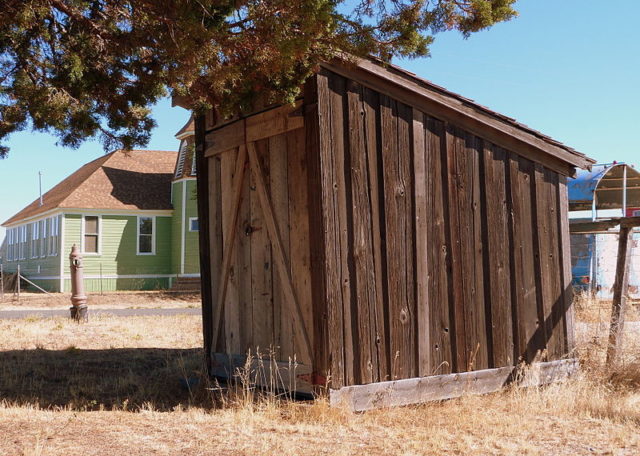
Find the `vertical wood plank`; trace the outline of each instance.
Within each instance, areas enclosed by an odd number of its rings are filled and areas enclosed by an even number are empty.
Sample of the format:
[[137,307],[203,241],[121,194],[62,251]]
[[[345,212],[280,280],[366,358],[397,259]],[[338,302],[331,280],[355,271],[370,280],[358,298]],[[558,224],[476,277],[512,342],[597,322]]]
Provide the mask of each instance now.
[[563,266],[562,261],[562,257],[559,246],[561,234],[558,223],[560,203],[558,199],[558,191],[559,177],[557,173],[545,167],[544,171],[545,181],[547,188],[549,203],[548,213],[550,230],[550,255],[548,259],[549,268],[554,272],[551,275],[551,293],[553,328],[553,337],[557,344],[555,351],[552,352],[553,359],[560,359],[567,354],[565,313],[564,306],[564,296],[562,282],[562,272]]
[[455,186],[449,190],[458,193],[455,197],[457,206],[451,208],[457,212],[457,257],[454,261],[457,267],[455,272],[460,278],[457,286],[461,288],[455,308],[456,334],[456,344],[460,361],[464,360],[465,364],[456,366],[462,371],[482,369],[488,366],[487,356],[488,356],[484,307],[482,225],[480,177],[480,161],[479,150],[481,146],[477,137],[458,129],[453,129],[453,151]]
[[365,87],[364,92],[364,124],[366,137],[365,141],[370,193],[372,232],[372,246],[374,266],[375,288],[375,303],[373,311],[373,324],[378,371],[374,381],[385,381],[391,379],[389,341],[388,308],[385,304],[386,264],[385,244],[383,235],[385,223],[384,210],[384,197],[380,197],[382,190],[382,150],[380,112],[380,98],[378,93]]
[[351,203],[353,239],[350,248],[353,256],[354,268],[354,279],[353,283],[355,299],[354,314],[357,333],[356,337],[357,343],[354,348],[354,355],[359,365],[356,379],[357,383],[371,383],[377,376],[377,356],[375,348],[375,322],[374,318],[376,299],[375,277],[372,238],[371,208],[365,140],[366,135],[363,122],[362,87],[351,80],[348,84],[348,111],[350,174],[352,193]]
[[410,142],[409,126],[412,121],[412,113],[409,107],[381,94],[381,118],[385,211],[387,263],[387,284],[389,300],[390,341],[392,369],[392,378],[410,378],[415,370],[415,344],[413,327],[415,314],[414,304],[413,269],[414,254],[413,249],[412,182],[410,156]]
[[513,331],[511,307],[510,267],[509,253],[511,249],[509,234],[509,208],[507,204],[506,161],[505,151],[491,144],[486,144],[484,150],[484,164],[486,188],[485,194],[486,214],[485,220],[487,225],[486,230],[488,264],[485,296],[489,304],[489,312],[492,346],[492,354],[491,367],[502,367],[514,364]]
[[324,240],[323,244],[325,293],[327,320],[327,337],[329,348],[329,364],[332,388],[338,388],[345,385],[344,358],[344,350],[345,342],[344,333],[343,294],[340,251],[340,238],[338,204],[338,183],[334,163],[331,97],[328,72],[322,71],[317,76],[318,113],[319,121],[319,170],[321,194],[322,222]]
[[234,274],[239,285],[237,289],[238,293],[239,330],[238,335],[240,351],[234,353],[245,354],[252,348],[253,339],[253,331],[254,325],[259,323],[253,320],[252,290],[251,283],[252,280],[251,271],[251,208],[250,201],[251,197],[250,182],[250,178],[245,178],[242,185],[242,194],[241,198],[243,202],[239,208],[235,256]]
[[[310,339],[314,344],[314,324],[312,304],[310,253],[309,199],[307,185],[308,175],[305,148],[305,129],[298,129],[288,133],[287,138],[289,201],[290,247],[290,271],[303,316],[305,326],[308,330]],[[292,352],[296,354],[298,361],[310,365],[312,360],[302,355],[305,351],[297,341],[301,340],[300,329],[300,323],[296,321],[298,316],[283,312],[282,320],[290,323],[292,332]]]
[[533,257],[534,263],[534,271],[538,319],[539,324],[537,330],[540,336],[543,347],[539,348],[541,351],[541,360],[546,360],[549,350],[549,338],[552,332],[551,309],[549,290],[549,278],[542,277],[550,272],[547,270],[543,271],[548,248],[547,235],[548,237],[548,220],[545,216],[544,208],[539,208],[539,204],[545,199],[543,194],[543,180],[544,180],[542,168],[537,163],[533,163],[533,168],[531,182],[532,220],[533,224],[532,230],[533,236],[532,240],[534,253]]
[[[323,164],[326,160],[327,137],[326,136],[328,120],[328,100],[326,75],[316,74],[307,80],[304,86],[305,150],[305,157],[308,168],[307,181],[309,212],[309,233],[311,280],[311,293],[313,324],[313,376],[312,383],[325,386],[332,370],[329,341],[329,308],[335,305],[333,295],[328,288],[327,246],[330,238],[325,232],[327,209],[325,205],[325,199],[330,192],[326,187],[327,182],[322,174]],[[319,92],[324,92],[321,101]]]
[[[281,238],[286,257],[290,258],[289,238],[290,240],[289,216],[288,169],[287,139],[285,133],[269,137],[269,183],[271,200],[275,217],[279,225]],[[283,290],[282,285],[278,279],[280,272],[275,261],[272,270],[273,300],[273,334],[272,339],[278,354],[286,354],[287,358],[293,351],[293,338],[292,315],[286,311],[287,307]],[[278,359],[287,359],[279,357]]]
[[428,270],[429,312],[431,352],[431,370],[428,375],[437,375],[451,373],[454,365],[451,337],[453,333],[450,318],[450,307],[449,290],[453,290],[453,283],[450,283],[451,273],[451,259],[452,251],[447,223],[449,219],[447,209],[448,205],[447,168],[447,150],[445,128],[442,122],[430,117],[426,117],[425,145],[427,161],[426,170],[428,174],[427,204],[428,214]]
[[568,216],[569,206],[568,201],[567,178],[564,176],[559,176],[558,187],[557,186],[559,207],[558,214],[559,236],[561,260],[562,288],[564,305],[563,309],[564,313],[565,330],[565,345],[567,353],[571,353],[575,349],[574,330],[574,318],[573,295],[570,241],[569,223]]
[[548,356],[552,359],[559,359],[564,353],[563,341],[564,337],[564,330],[562,320],[562,313],[558,313],[557,305],[561,303],[561,293],[559,281],[559,275],[560,267],[557,249],[558,244],[556,187],[557,179],[556,174],[546,171],[542,165],[535,164],[535,184],[538,250],[539,261],[537,265],[539,269],[536,274],[539,278],[539,295],[542,299],[542,317],[544,333],[547,346]]
[[416,333],[417,339],[417,376],[430,376],[433,368],[431,362],[430,324],[429,313],[429,270],[428,266],[429,252],[429,223],[434,222],[428,218],[427,178],[424,116],[423,113],[413,108],[413,157],[415,181],[414,188],[416,243],[415,247],[416,253],[416,307],[417,329]]
[[488,360],[487,322],[485,312],[484,271],[485,249],[483,243],[482,224],[486,216],[482,203],[484,184],[484,175],[481,176],[483,151],[483,141],[474,135],[467,133],[465,140],[467,152],[469,156],[469,170],[470,194],[468,196],[471,231],[472,236],[469,250],[465,252],[469,255],[466,262],[469,268],[470,288],[470,299],[465,317],[465,323],[469,327],[466,331],[467,337],[467,350],[469,354],[468,370],[481,370],[489,367]]
[[465,188],[465,174],[459,171],[465,169],[465,150],[460,138],[461,133],[453,125],[446,125],[446,152],[448,207],[448,220],[451,244],[450,275],[452,283],[451,290],[453,332],[452,343],[452,348],[454,355],[453,372],[461,372],[466,370],[468,363],[464,317],[465,310],[464,304],[466,297],[464,285],[467,281],[463,274],[463,256],[462,252],[465,247],[463,243],[468,239],[465,226],[461,225],[460,202],[461,190]]
[[515,306],[516,341],[515,345],[517,358],[526,362],[532,362],[538,351],[544,349],[544,344],[538,316],[534,262],[533,226],[531,193],[533,173],[533,162],[511,153],[509,159],[509,175],[510,187],[509,196],[512,216],[510,221],[513,243],[512,257],[513,269],[512,294]]
[[[210,180],[209,189],[209,213],[211,222],[209,226],[209,236],[211,240],[211,253],[210,257],[211,277],[211,299],[212,307],[221,306],[217,299],[221,288],[220,279],[223,262],[223,231],[222,218],[223,210],[222,187],[221,162],[219,158],[209,159],[209,174]],[[212,341],[212,349],[221,352],[224,348],[223,340],[222,338],[223,334],[219,334],[218,339]],[[210,326],[213,332],[213,328],[215,311],[212,313]]]
[[[271,246],[259,197],[256,190],[257,186],[255,175],[250,172],[251,186],[251,237],[250,242],[251,246],[252,304],[252,318],[255,323],[253,334],[253,343],[254,349],[258,348],[262,354],[267,354],[273,343],[273,294]],[[256,152],[266,179],[270,176],[269,163],[269,146],[268,139],[255,142]]]
[[[400,258],[401,253],[398,239],[401,235],[398,225],[399,210],[396,198],[405,189],[396,187],[397,176],[399,173],[397,159],[398,155],[397,134],[397,108],[396,101],[386,95],[380,94],[380,120],[382,151],[381,155],[383,172],[382,179],[384,202],[385,226],[385,244],[387,280],[385,286],[387,293],[389,332],[388,350],[389,350],[391,381],[402,377],[402,371],[399,365],[401,337],[402,323],[400,319],[400,314],[403,310],[402,284],[399,278],[403,272],[403,262]],[[405,323],[407,320],[406,310],[403,315]]]
[[211,226],[216,223],[215,218],[215,213],[211,214],[211,198],[218,195],[211,195],[210,189],[214,182],[212,176],[212,161],[204,157],[206,127],[206,116],[201,115],[195,118],[196,136],[195,134],[197,167],[199,171],[196,183],[199,195],[198,202],[198,216],[201,228],[199,233],[200,249],[200,269],[202,276],[200,281],[202,300],[202,324],[207,371],[211,368],[211,354],[212,344],[211,340],[212,310],[213,282],[212,268],[211,261],[215,261],[212,257],[212,247],[216,248],[215,239],[211,234]]
[[417,325],[416,286],[416,262],[415,239],[416,234],[415,225],[415,203],[413,190],[415,182],[413,159],[414,155],[413,150],[412,126],[413,112],[410,106],[398,102],[398,144],[400,153],[400,168],[402,172],[401,177],[405,189],[404,196],[404,212],[403,212],[405,264],[406,307],[409,318],[408,327],[404,330],[408,331],[406,346],[410,357],[406,367],[410,377],[417,377],[417,339],[416,335]]
[[[238,341],[240,322],[239,323],[238,300],[238,279],[236,276],[235,260],[231,259],[231,264],[229,268],[229,275],[224,305],[223,323],[225,344],[224,349],[224,353],[239,353],[241,349]],[[234,150],[221,155],[221,170],[222,190],[224,195],[232,195],[234,190],[234,182],[236,171],[236,162],[238,158],[238,151]],[[235,210],[233,198],[226,197],[222,199],[222,223],[225,230],[231,228],[236,231],[234,242],[237,242],[237,223],[232,226],[233,221],[235,217]],[[227,240],[231,238],[231,233],[223,233],[223,240],[225,240],[223,250],[223,255],[232,254],[224,251],[229,245]],[[235,249],[238,243],[233,248]]]
[[342,294],[342,300],[344,360],[344,380],[346,385],[355,384],[356,370],[354,347],[354,328],[353,307],[355,303],[352,298],[349,244],[350,228],[349,220],[350,214],[347,208],[347,202],[350,198],[349,181],[346,180],[346,168],[348,164],[348,153],[345,149],[348,139],[348,132],[345,126],[345,115],[347,98],[346,93],[346,80],[341,76],[332,73],[329,79],[329,88],[331,119],[332,150],[334,173],[334,182],[337,222],[337,231],[340,285]]

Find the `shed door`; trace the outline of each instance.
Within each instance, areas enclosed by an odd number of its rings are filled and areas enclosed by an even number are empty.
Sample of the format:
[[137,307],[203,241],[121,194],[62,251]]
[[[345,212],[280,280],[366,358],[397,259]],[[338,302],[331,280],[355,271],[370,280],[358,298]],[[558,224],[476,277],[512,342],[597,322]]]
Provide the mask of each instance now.
[[291,359],[311,367],[312,330],[307,171],[305,157],[305,138],[303,117],[298,113],[301,103],[295,105],[276,108],[220,128],[208,134],[206,155],[209,168],[209,197],[213,311],[212,332],[214,351],[232,354],[260,353],[287,362]]

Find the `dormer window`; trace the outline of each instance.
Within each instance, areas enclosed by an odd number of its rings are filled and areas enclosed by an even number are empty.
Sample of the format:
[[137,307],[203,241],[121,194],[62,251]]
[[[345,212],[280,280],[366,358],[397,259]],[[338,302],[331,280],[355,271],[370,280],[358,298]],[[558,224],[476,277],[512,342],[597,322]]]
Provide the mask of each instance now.
[[180,145],[178,161],[177,161],[175,173],[175,178],[179,178],[182,176],[184,168],[185,158],[187,150],[187,145],[186,141],[182,140]]
[[194,148],[192,155],[191,171],[190,175],[192,176],[196,176],[197,175],[196,158],[196,152]]

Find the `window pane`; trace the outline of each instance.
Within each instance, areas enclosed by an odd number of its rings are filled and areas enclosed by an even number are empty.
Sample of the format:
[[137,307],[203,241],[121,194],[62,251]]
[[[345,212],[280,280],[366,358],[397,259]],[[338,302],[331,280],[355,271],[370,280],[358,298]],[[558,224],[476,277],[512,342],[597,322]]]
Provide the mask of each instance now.
[[98,217],[96,216],[89,216],[85,217],[85,233],[88,234],[97,234],[98,232]]
[[190,231],[199,231],[199,224],[198,219],[191,219],[190,222]]
[[98,236],[96,235],[85,235],[85,252],[93,253],[97,253],[98,251],[97,246],[98,244],[97,239],[98,241]]
[[148,234],[148,235],[152,234],[152,218],[146,217],[139,219],[140,229],[140,234]]
[[152,251],[152,236],[150,235],[141,235],[139,239],[139,249],[140,253],[151,253]]

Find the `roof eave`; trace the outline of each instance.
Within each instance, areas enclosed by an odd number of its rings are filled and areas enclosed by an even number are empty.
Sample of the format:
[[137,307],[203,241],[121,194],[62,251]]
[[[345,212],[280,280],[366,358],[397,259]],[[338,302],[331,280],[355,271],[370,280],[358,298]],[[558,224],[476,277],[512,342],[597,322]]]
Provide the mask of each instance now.
[[187,96],[179,95],[172,95],[172,107],[181,107],[185,109],[189,110],[190,108],[189,100]]

